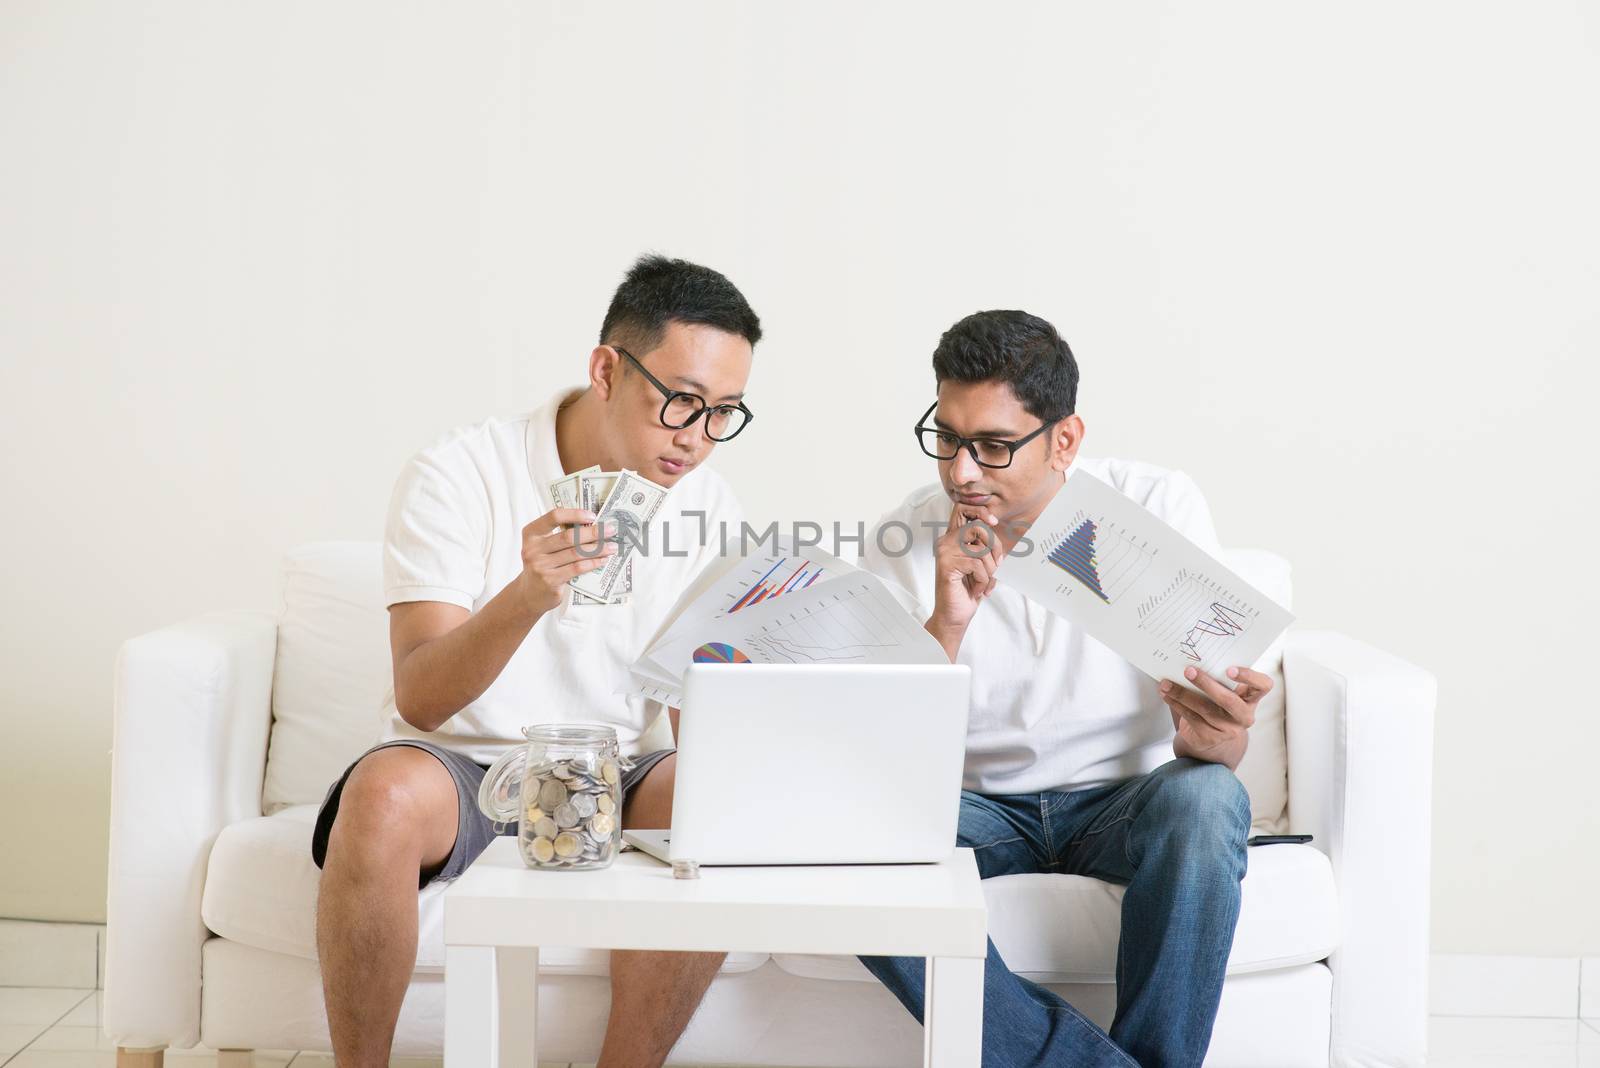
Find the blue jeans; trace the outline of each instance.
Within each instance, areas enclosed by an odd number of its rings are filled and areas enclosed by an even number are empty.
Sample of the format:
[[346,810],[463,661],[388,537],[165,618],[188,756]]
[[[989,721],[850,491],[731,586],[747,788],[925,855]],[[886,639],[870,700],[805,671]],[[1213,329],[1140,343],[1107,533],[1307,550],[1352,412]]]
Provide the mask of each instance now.
[[[1225,766],[1178,758],[1149,774],[1115,784],[1072,792],[1017,796],[986,796],[963,791],[957,844],[973,848],[981,877],[1040,872],[1085,875],[1125,886],[1116,970],[1117,1010],[1109,1036],[1053,992],[1011,973],[990,940],[984,981],[983,1062],[984,1068],[1199,1067],[1208,1048],[1240,906],[1240,883],[1245,874],[1250,812],[1246,790]],[[925,966],[923,958],[861,957],[862,961],[920,1021],[923,1015]]]

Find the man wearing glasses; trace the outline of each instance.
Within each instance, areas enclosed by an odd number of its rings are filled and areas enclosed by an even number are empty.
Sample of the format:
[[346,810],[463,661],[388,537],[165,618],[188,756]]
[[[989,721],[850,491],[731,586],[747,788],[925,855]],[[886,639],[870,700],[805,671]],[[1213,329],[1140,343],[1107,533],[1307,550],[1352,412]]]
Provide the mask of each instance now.
[[[1011,973],[991,942],[985,976],[984,1064],[991,1066],[1200,1066],[1209,1042],[1239,909],[1250,813],[1246,792],[1235,776],[1257,703],[1272,681],[1241,666],[1233,690],[1200,675],[1204,697],[1154,682],[1091,637],[1005,585],[1004,558],[1060,488],[1069,469],[1080,468],[1118,489],[1211,552],[1218,546],[1206,503],[1189,477],[1143,464],[1080,457],[1085,422],[1075,413],[1078,370],[1069,347],[1047,321],[1020,311],[987,311],[964,318],[945,333],[932,357],[938,396],[914,429],[923,451],[937,461],[940,482],[912,494],[879,524],[884,536],[868,538],[863,565],[916,593],[928,629],[954,661],[971,666],[973,687],[958,843],[973,848],[983,877],[1043,871],[1090,876],[1125,886],[1117,967],[1117,1011],[1109,1036],[1049,990]],[[924,995],[924,961],[881,957],[862,960],[920,1020]],[[907,527],[914,533],[908,552],[890,555],[882,545],[901,546]]]
[[[639,259],[616,292],[588,360],[586,387],[562,391],[534,413],[456,430],[412,458],[397,480],[386,526],[383,573],[394,666],[387,741],[358,759],[330,789],[315,824],[311,849],[322,873],[317,919],[317,941],[333,1050],[340,1066],[387,1065],[398,1015],[418,955],[418,887],[460,875],[493,839],[497,828],[480,814],[475,797],[488,764],[521,739],[521,727],[537,723],[580,721],[610,724],[636,766],[623,776],[623,826],[661,827],[670,824],[675,756],[646,733],[662,709],[651,701],[614,697],[614,679],[664,621],[680,594],[714,554],[701,532],[719,522],[738,527],[740,514],[728,485],[703,465],[717,443],[734,438],[753,417],[742,401],[761,324],[740,292],[722,274],[690,263],[653,256]],[[616,953],[611,958],[612,1013],[599,1064],[633,1068],[662,1064],[724,958],[721,954]],[[631,593],[621,604],[574,603],[565,583],[605,563],[616,545],[601,540],[592,512],[552,507],[549,482],[594,465],[611,472],[627,468],[670,490],[646,544],[664,548],[634,554]]]

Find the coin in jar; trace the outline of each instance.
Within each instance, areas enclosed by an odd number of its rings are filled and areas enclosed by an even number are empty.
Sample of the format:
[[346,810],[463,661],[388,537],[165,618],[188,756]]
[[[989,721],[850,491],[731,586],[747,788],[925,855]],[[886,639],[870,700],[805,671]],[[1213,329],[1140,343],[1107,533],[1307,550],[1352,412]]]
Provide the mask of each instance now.
[[551,839],[541,836],[533,839],[530,846],[531,853],[539,863],[549,863],[554,855],[554,845]]
[[590,830],[602,838],[610,836],[614,828],[615,824],[611,815],[601,813],[594,816],[589,823]]
[[579,821],[579,816],[573,804],[569,802],[558,806],[553,815],[557,825],[563,829],[568,829],[576,825]]
[[555,820],[548,816],[544,816],[533,824],[533,831],[536,836],[553,839],[561,831]]
[[596,800],[597,807],[599,812],[609,815],[614,813],[616,804],[611,794],[608,792],[598,796]]
[[539,806],[547,811],[552,811],[565,802],[568,795],[566,787],[562,782],[553,779],[545,781],[539,789],[538,800]]
[[554,853],[564,859],[572,857],[579,853],[581,849],[581,844],[577,835],[569,832],[565,832],[558,835],[553,842]]
[[596,797],[590,794],[578,794],[573,797],[569,803],[580,819],[586,819],[595,815],[598,809],[598,803]]
[[608,785],[615,785],[619,782],[620,776],[618,765],[611,761],[606,761],[601,768],[601,776]]

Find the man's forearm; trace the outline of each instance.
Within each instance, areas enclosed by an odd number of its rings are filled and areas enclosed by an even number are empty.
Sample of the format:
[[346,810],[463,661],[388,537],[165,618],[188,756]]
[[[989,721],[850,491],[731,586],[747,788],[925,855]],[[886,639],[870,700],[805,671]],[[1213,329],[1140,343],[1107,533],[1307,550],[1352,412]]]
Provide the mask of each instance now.
[[540,616],[528,608],[513,581],[464,623],[412,650],[396,668],[395,693],[398,712],[409,724],[424,732],[436,730],[490,687]]

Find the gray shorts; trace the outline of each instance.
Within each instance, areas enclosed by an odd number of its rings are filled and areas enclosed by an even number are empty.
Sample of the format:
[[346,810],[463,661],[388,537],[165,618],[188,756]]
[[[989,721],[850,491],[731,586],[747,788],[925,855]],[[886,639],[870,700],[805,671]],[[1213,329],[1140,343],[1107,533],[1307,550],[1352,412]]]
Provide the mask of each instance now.
[[[497,835],[514,835],[518,831],[515,823],[501,827],[484,815],[477,805],[478,788],[488,769],[460,754],[429,742],[414,740],[396,740],[378,745],[353,762],[330,788],[316,819],[312,841],[312,856],[319,869],[324,865],[329,838],[337,813],[344,784],[361,759],[379,750],[393,746],[409,746],[429,752],[447,768],[455,784],[458,802],[458,825],[455,843],[449,856],[437,870],[424,870],[419,875],[419,888],[436,879],[447,880],[457,878],[484,851]],[[661,760],[676,750],[657,750],[634,759],[634,767],[624,772],[620,784],[624,798]]]

